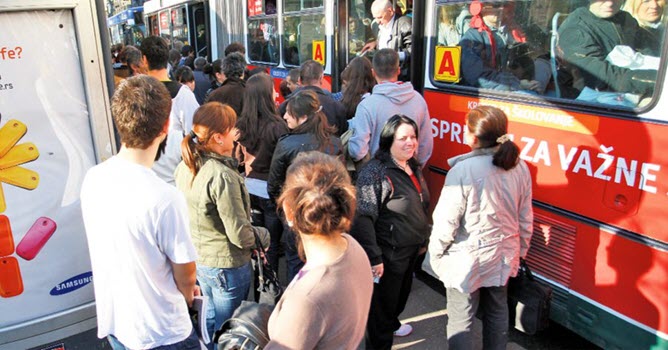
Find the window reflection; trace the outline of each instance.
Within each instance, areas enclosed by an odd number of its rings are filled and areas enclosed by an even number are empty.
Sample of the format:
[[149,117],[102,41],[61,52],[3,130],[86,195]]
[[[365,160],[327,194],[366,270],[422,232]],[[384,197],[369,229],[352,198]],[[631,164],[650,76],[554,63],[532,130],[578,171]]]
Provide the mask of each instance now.
[[303,62],[312,58],[313,52],[313,41],[323,41],[326,39],[325,32],[325,18],[324,14],[315,14],[311,15],[293,16],[284,18],[283,52],[284,64],[292,66],[298,66]]

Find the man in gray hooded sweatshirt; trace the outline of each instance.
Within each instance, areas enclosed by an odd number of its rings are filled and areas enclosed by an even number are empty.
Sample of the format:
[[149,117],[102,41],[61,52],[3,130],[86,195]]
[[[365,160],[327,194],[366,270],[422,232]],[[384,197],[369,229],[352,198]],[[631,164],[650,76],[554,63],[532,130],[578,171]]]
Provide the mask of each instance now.
[[431,132],[429,112],[424,98],[414,90],[411,83],[397,81],[400,73],[399,57],[396,51],[391,49],[382,49],[377,52],[373,59],[373,73],[378,83],[373,89],[371,95],[363,99],[358,106],[354,117],[350,122],[350,127],[355,130],[348,143],[348,151],[351,157],[356,161],[362,160],[369,153],[372,157],[379,148],[380,134],[387,120],[395,114],[402,114],[414,120],[418,127],[418,142],[417,159],[423,167],[431,156],[433,148],[433,136]]

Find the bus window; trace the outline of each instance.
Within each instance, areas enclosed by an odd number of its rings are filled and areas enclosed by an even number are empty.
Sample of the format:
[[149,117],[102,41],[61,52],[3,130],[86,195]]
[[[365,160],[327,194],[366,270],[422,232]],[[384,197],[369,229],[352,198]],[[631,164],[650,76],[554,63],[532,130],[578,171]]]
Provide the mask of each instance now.
[[[323,42],[326,40],[325,29],[325,17],[323,12],[319,14],[310,14],[285,17],[284,22],[284,34],[282,38],[283,42],[284,56],[284,63],[289,66],[299,66],[301,63],[314,57],[314,42]],[[324,66],[324,59],[325,55],[321,52],[322,61]]]
[[[457,84],[491,92],[501,92],[520,95],[524,98],[551,98],[573,100],[581,103],[625,109],[640,108],[650,103],[655,87],[665,29],[661,15],[643,19],[640,7],[647,3],[642,1],[614,1],[615,13],[611,15],[597,8],[597,2],[562,0],[529,0],[525,1],[448,2],[439,1],[435,9],[432,45],[432,83],[444,87]],[[606,22],[605,17],[617,17],[615,35],[607,35],[603,27],[596,24]],[[663,14],[663,8],[653,13]],[[457,50],[446,47],[458,46]],[[664,2],[656,2],[661,7]],[[458,63],[456,70],[453,63]]]
[[252,62],[270,64],[279,64],[278,22],[277,17],[276,0],[269,0],[260,2],[248,2],[248,19],[247,24],[248,28],[247,45],[246,45],[251,63]]
[[172,26],[172,37],[174,41],[180,41],[184,44],[189,45],[189,36],[187,22],[187,18],[186,7],[182,6],[171,10]]
[[324,0],[284,0],[284,12],[302,11],[303,10],[315,8],[324,8]]
[[171,26],[170,13],[168,10],[164,10],[159,12],[159,35],[164,38],[168,40],[171,44]]
[[250,60],[253,62],[258,62],[274,64],[278,64],[279,60],[279,50],[277,33],[277,19],[275,18],[251,19],[248,20],[248,49]]
[[363,47],[366,43],[375,39],[371,27],[373,17],[370,12],[370,4],[366,5],[364,1],[358,0],[349,2],[348,33],[348,53],[347,60],[348,62],[355,58],[358,53],[360,53]]

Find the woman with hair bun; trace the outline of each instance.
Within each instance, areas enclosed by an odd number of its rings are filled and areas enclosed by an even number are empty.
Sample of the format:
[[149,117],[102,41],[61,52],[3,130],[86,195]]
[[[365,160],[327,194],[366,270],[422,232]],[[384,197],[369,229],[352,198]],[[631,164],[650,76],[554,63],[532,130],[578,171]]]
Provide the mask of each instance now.
[[[281,193],[286,177],[287,169],[299,153],[309,151],[319,151],[331,155],[339,156],[341,152],[341,143],[338,137],[334,136],[335,128],[328,124],[327,118],[323,112],[317,95],[314,91],[302,90],[289,99],[284,117],[290,132],[280,138],[276,145],[271,162],[267,184],[267,191],[270,198],[275,201]],[[287,245],[286,254],[288,281],[292,280],[304,263],[297,253],[295,239],[299,237],[294,235],[286,225],[284,231]]]
[[231,107],[217,102],[208,102],[196,110],[193,120],[193,130],[188,133],[182,141],[182,161],[175,171],[176,187],[184,193],[189,210],[191,235],[198,254],[197,267],[197,278],[203,295],[208,296],[210,305],[207,315],[207,325],[209,334],[213,334],[228,319],[249,293],[252,272],[251,263],[251,253],[256,247],[256,238],[260,240],[264,247],[268,247],[270,240],[267,228],[252,226],[249,195],[244,184],[244,180],[237,170],[237,162],[232,156],[233,144],[235,133],[236,114]]
[[372,275],[368,260],[361,246],[348,234],[355,211],[355,189],[346,170],[340,160],[319,152],[307,152],[299,155],[288,169],[283,191],[278,200],[278,205],[285,214],[286,221],[300,238],[300,250],[306,258],[306,263],[288,287],[271,315],[268,325],[270,341],[264,349],[356,349],[362,340],[372,293]]
[[464,138],[473,151],[447,160],[452,169],[448,173],[439,201],[433,213],[434,226],[429,244],[430,262],[433,269],[446,288],[448,311],[447,335],[449,349],[473,349],[472,323],[479,306],[483,312],[483,349],[506,349],[508,334],[508,323],[507,284],[510,277],[517,275],[520,258],[525,258],[528,251],[533,228],[531,175],[526,164],[519,159],[519,149],[506,132],[508,119],[502,110],[489,106],[480,106],[467,113]]

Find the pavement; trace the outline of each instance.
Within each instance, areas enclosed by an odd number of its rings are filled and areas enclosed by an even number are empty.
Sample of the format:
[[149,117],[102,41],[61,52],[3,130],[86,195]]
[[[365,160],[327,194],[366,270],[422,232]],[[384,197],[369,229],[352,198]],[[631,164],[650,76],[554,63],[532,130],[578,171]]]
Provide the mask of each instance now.
[[[447,313],[445,291],[438,281],[421,272],[414,280],[413,287],[405,310],[400,316],[400,322],[409,323],[413,326],[413,333],[405,337],[395,337],[392,349],[431,350],[443,350],[448,349],[446,331]],[[556,350],[563,349],[601,349],[582,338],[557,324],[551,324],[548,329],[536,335],[530,336],[515,330],[510,330],[507,350],[542,349]],[[473,349],[482,349],[482,323],[477,318],[474,323],[474,331],[476,342]]]

